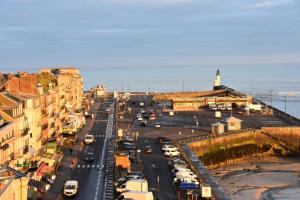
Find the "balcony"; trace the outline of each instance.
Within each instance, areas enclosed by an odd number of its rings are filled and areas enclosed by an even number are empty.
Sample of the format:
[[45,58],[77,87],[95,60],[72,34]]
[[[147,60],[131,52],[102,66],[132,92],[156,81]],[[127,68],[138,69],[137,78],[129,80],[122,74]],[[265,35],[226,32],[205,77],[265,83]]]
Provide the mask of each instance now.
[[22,136],[26,136],[29,132],[29,128],[26,128],[22,130],[21,135]]

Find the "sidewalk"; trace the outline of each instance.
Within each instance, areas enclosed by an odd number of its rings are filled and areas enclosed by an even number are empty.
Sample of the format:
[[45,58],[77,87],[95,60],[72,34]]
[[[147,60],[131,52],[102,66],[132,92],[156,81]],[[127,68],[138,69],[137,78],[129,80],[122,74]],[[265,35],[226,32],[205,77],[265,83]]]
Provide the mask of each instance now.
[[[64,148],[63,151],[64,155],[60,165],[57,171],[56,172],[56,178],[55,182],[50,189],[50,190],[42,195],[42,199],[45,200],[58,200],[63,199],[62,196],[62,192],[63,186],[65,181],[71,178],[72,174],[72,161],[74,157],[75,159],[77,155],[77,153],[80,149],[80,144],[86,134],[89,133],[94,123],[95,119],[96,118],[92,119],[87,119],[86,125],[77,133],[78,139],[75,144],[72,148],[73,149],[72,156],[70,153],[69,148]],[[99,106],[97,103],[94,108],[98,108]]]

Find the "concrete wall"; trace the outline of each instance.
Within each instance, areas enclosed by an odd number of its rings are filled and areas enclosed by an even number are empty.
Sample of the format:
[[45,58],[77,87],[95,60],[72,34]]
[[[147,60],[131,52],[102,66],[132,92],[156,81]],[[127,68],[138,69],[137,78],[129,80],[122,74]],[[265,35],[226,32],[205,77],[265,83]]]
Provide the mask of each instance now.
[[300,127],[262,127],[262,130],[264,130],[279,138],[296,147],[300,146]]

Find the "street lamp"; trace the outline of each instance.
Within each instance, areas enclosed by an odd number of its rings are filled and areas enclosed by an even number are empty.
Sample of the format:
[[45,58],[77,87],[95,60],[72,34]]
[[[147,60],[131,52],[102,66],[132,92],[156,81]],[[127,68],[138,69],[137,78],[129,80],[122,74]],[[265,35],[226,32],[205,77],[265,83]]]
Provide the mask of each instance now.
[[159,188],[160,190],[159,185],[160,179],[159,178],[159,174],[157,177],[157,199],[159,200],[160,198],[160,191]]
[[181,131],[179,131],[178,134],[178,140],[180,140]]

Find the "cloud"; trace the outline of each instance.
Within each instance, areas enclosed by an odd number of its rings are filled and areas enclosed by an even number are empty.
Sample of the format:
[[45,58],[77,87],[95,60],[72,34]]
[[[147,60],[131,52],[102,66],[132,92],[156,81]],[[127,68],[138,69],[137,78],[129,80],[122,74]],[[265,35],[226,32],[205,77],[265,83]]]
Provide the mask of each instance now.
[[190,3],[196,1],[194,0],[107,0],[107,2],[120,3],[127,3],[144,4],[151,4],[160,5],[177,4]]
[[261,8],[272,7],[273,5],[273,3],[269,1],[267,1],[265,2],[257,3],[252,5],[251,8]]
[[251,5],[250,8],[254,9],[267,8],[268,8],[281,5],[285,5],[293,2],[295,0],[275,0],[271,1],[265,1],[257,3]]

